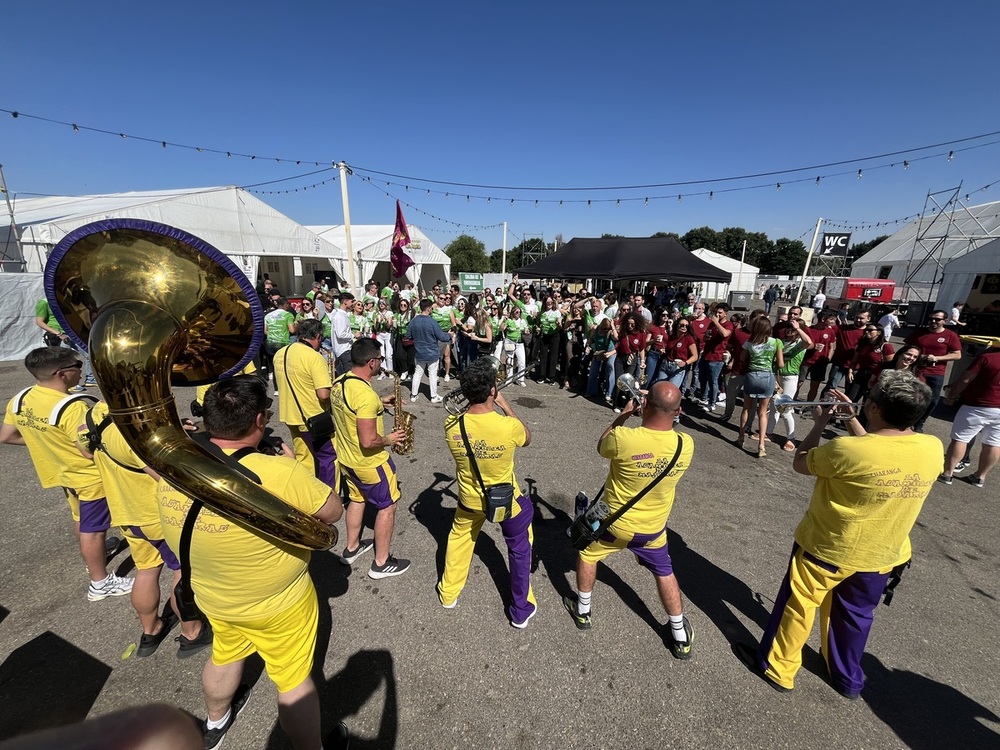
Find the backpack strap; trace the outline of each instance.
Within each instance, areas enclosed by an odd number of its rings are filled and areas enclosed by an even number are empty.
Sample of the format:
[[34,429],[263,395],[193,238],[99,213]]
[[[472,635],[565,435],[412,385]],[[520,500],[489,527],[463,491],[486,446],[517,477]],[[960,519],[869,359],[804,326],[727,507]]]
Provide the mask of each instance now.
[[57,402],[50,415],[48,424],[52,426],[56,426],[67,408],[75,402],[87,400],[93,405],[97,403],[99,399],[87,393],[78,393],[69,395]]
[[13,410],[16,415],[20,415],[24,400],[28,393],[32,390],[33,386],[29,386],[16,394],[13,400]]
[[347,400],[346,393],[346,381],[351,379],[358,380],[365,383],[364,379],[350,373],[346,373],[338,379],[341,385],[342,401],[345,407],[353,414],[357,417],[357,411],[351,407]]

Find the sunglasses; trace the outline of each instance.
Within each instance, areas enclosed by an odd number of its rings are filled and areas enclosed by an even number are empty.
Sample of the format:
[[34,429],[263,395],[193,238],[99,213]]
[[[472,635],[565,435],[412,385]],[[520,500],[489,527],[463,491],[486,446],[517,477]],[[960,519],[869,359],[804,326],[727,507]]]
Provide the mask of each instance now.
[[53,377],[59,373],[64,371],[77,369],[78,370],[82,370],[83,366],[82,362],[79,361],[72,365],[60,368],[53,372]]

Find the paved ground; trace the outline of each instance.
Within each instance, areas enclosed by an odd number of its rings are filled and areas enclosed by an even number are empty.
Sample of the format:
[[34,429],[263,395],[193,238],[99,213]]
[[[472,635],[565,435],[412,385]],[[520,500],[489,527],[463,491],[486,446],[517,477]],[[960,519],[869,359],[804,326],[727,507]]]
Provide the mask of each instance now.
[[[731,644],[759,638],[789,554],[792,533],[810,496],[811,482],[791,471],[791,457],[776,448],[762,460],[731,445],[736,428],[712,418],[684,416],[683,427],[696,441],[694,464],[683,480],[671,522],[671,550],[696,635],[694,659],[677,662],[663,646],[657,627],[664,618],[650,575],[622,553],[601,569],[594,599],[594,630],[577,632],[559,601],[570,590],[573,559],[564,534],[577,490],[596,491],[607,467],[595,452],[596,439],[614,415],[608,409],[546,385],[507,389],[509,397],[534,434],[534,443],[518,453],[517,473],[536,500],[534,585],[540,612],[526,631],[513,630],[504,618],[505,553],[497,528],[483,535],[460,607],[448,612],[438,605],[434,590],[455,499],[452,463],[442,439],[443,410],[423,400],[414,406],[418,445],[413,456],[398,462],[403,492],[394,551],[413,560],[413,569],[403,577],[375,582],[328,554],[315,554],[313,568],[323,607],[323,698],[325,727],[343,718],[356,736],[354,748],[691,748],[1000,747],[1000,682],[997,542],[999,483],[980,490],[958,481],[951,487],[935,486],[913,537],[914,563],[890,608],[880,607],[865,664],[869,682],[862,701],[848,702],[828,687],[817,652],[809,653],[793,694],[778,695],[749,673],[731,654]],[[166,701],[203,716],[199,677],[204,655],[179,662],[169,642],[151,659],[122,658],[140,630],[126,599],[86,602],[85,576],[61,493],[40,490],[24,448],[1,446],[3,518],[0,543],[0,739],[34,728],[66,723],[143,702]],[[263,675],[228,741],[231,748],[285,748],[270,681]],[[20,363],[0,363],[0,401],[31,383]],[[929,430],[946,439],[948,423],[934,419]],[[178,402],[188,403],[190,391],[179,391]],[[115,561],[129,569],[127,555]]]

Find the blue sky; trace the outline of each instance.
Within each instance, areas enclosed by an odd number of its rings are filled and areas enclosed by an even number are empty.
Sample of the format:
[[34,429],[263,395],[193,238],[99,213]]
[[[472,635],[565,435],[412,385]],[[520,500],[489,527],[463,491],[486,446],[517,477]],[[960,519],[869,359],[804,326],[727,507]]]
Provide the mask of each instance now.
[[[257,155],[253,160],[148,143],[0,113],[0,158],[11,194],[72,194],[256,184],[293,177],[343,159],[357,171],[348,182],[352,223],[392,223],[396,196],[411,222],[442,246],[463,231],[498,249],[505,220],[509,247],[527,237],[626,235],[736,226],[808,242],[818,216],[855,226],[920,214],[927,194],[963,185],[963,195],[1000,179],[1000,141],[998,136],[858,164],[722,183],[629,190],[628,186],[706,180],[798,168],[925,146],[1000,130],[994,32],[1000,4],[976,0],[953,6],[959,13],[930,2],[750,3],[572,2],[438,3],[202,2],[84,4],[41,0],[4,9],[2,109],[179,144]],[[335,182],[301,191],[334,175],[330,172],[254,188],[301,192],[259,197],[302,224],[342,224],[340,185]],[[969,196],[971,204],[1000,199],[999,186]],[[896,229],[855,229],[855,242]]]

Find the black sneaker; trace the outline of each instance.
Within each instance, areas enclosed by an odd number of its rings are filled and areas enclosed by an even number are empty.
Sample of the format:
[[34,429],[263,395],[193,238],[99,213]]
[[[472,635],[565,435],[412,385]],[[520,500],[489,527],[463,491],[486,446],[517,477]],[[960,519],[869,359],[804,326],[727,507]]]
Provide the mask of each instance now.
[[202,722],[202,730],[205,750],[216,750],[222,747],[227,733],[242,710],[247,704],[252,692],[250,686],[240,685],[234,695],[230,708],[230,717],[224,726],[216,729],[207,729],[207,722]]
[[672,654],[676,659],[683,660],[691,659],[692,654],[693,628],[688,620],[685,616],[683,619],[683,628],[686,636],[686,640],[682,642],[676,641],[673,636],[672,629],[668,622],[667,628],[670,641],[670,649]]
[[951,485],[953,482],[953,476],[947,475],[941,472],[937,479],[938,482],[947,485]]
[[984,488],[984,480],[980,477],[973,475],[969,475],[971,476],[961,478],[966,482],[975,487],[980,488]]
[[123,551],[128,548],[128,543],[126,539],[115,536],[108,536],[105,541],[106,563],[110,562],[115,557]]
[[362,555],[371,550],[374,545],[374,540],[360,540],[358,547],[351,551],[345,546],[344,550],[340,557],[341,561],[346,565],[350,565]]
[[340,722],[323,741],[322,747],[326,750],[349,750],[350,746],[350,734],[344,722]]
[[565,609],[569,612],[573,619],[578,630],[587,630],[591,628],[591,613],[583,614],[579,614],[578,605],[578,600],[576,596],[563,596],[563,602]]
[[213,639],[213,632],[211,626],[206,620],[202,620],[202,629],[198,636],[193,639],[189,639],[185,636],[181,635],[176,639],[178,643],[177,659],[186,659],[205,649],[212,645]]
[[162,627],[157,633],[153,634],[142,633],[135,655],[138,657],[147,657],[152,655],[166,638],[171,630],[178,624],[179,620],[169,605],[161,616]]
[[757,663],[757,649],[749,644],[745,643],[737,643],[732,646],[732,650],[736,657],[754,674],[761,679],[770,687],[777,692],[784,693],[792,692],[792,688],[788,688],[778,684],[765,675],[763,671]]
[[379,566],[373,562],[368,572],[368,576],[373,579],[380,579],[400,575],[406,572],[410,566],[410,561],[405,559],[398,559],[390,555],[384,564]]
[[966,470],[970,466],[969,462],[963,461],[959,461],[954,470],[953,474],[958,474]]

